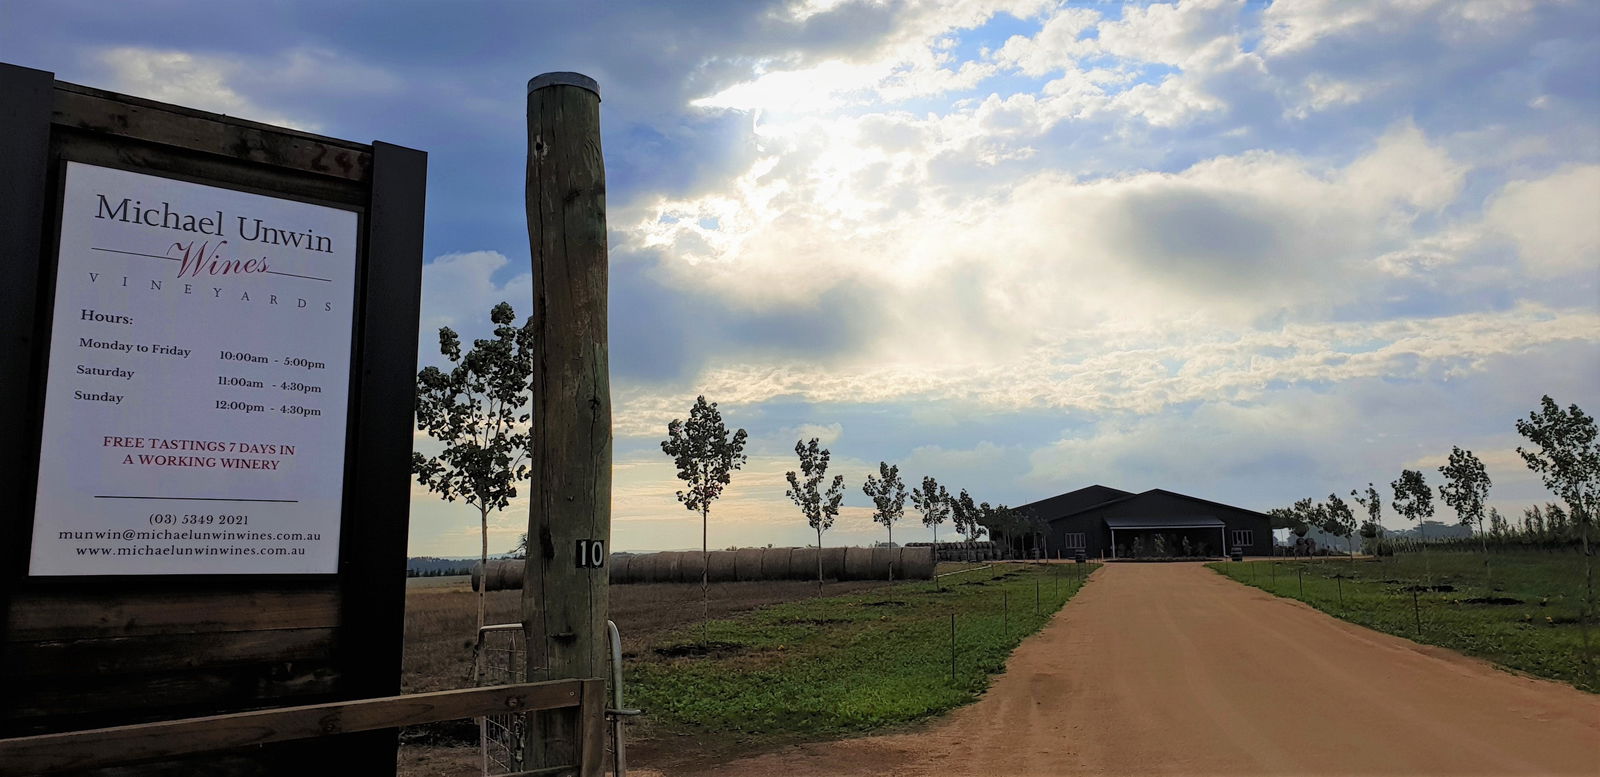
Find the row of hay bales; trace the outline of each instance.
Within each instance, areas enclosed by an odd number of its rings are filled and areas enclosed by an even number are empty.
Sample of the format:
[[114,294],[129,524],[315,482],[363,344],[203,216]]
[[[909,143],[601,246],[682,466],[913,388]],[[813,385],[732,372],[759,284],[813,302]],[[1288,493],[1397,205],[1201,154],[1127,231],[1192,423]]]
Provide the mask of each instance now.
[[[698,551],[677,551],[625,556],[612,555],[608,562],[610,583],[677,582],[700,582],[704,558],[710,582],[781,580],[815,580],[820,553],[823,578],[832,580],[931,579],[934,573],[933,551],[929,547],[880,548],[760,548],[710,552],[707,557]],[[495,560],[489,562],[488,591],[521,588],[524,565],[523,560]],[[478,571],[473,570],[473,588],[477,589]]]

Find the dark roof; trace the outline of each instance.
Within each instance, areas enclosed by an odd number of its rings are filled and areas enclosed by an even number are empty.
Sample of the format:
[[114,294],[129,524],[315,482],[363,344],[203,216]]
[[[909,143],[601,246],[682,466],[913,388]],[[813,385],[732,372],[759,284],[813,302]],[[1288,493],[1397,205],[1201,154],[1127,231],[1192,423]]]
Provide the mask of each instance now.
[[[1162,494],[1203,505],[1252,514],[1270,521],[1270,516],[1256,511],[1199,498],[1162,489],[1152,489],[1136,494],[1099,485],[1095,485],[1023,506],[1035,509],[1036,513],[1047,521],[1052,521],[1152,494]],[[1067,509],[1053,509],[1057,504]]]
[[1056,496],[1019,506],[1018,511],[1027,510],[1047,521],[1075,513],[1096,506],[1135,495],[1131,493],[1097,484]]
[[1166,529],[1189,528],[1219,528],[1225,526],[1221,520],[1213,516],[1175,516],[1153,517],[1144,516],[1142,517],[1111,517],[1104,519],[1107,526],[1113,529]]

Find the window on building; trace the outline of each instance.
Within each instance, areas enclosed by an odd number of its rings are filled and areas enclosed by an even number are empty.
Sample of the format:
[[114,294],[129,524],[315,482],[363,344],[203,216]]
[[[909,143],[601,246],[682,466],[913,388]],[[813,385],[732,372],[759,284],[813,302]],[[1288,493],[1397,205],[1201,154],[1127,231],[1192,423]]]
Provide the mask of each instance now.
[[1248,547],[1253,545],[1253,530],[1232,530],[1231,534],[1232,538],[1232,546]]
[[1086,537],[1085,533],[1065,533],[1065,549],[1082,549],[1086,547]]

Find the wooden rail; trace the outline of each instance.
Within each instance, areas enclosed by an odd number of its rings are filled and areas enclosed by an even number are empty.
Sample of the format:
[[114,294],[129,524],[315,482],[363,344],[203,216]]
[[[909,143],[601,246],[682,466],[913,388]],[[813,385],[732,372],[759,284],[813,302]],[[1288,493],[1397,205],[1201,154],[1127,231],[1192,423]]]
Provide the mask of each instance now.
[[604,680],[580,679],[473,688],[301,706],[6,739],[0,739],[0,775],[29,775],[108,766],[279,742],[476,717],[483,715],[578,707],[582,763],[569,767],[574,774],[598,775],[603,758],[604,728]]

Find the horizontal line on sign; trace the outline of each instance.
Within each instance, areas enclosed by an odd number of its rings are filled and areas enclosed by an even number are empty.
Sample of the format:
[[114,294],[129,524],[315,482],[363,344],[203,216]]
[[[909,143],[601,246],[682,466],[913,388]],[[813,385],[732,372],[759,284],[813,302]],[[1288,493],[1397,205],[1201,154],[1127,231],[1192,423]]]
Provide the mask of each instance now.
[[[105,248],[92,247],[91,250],[160,259],[181,262],[179,258],[169,256],[155,255],[144,253]],[[269,274],[326,282],[332,282],[331,279],[270,270],[264,271]]]
[[296,503],[300,500],[280,499],[217,498],[203,497],[139,496],[134,495],[96,495],[92,498],[101,499],[159,500],[186,501],[208,501],[241,502],[288,503]]
[[157,255],[106,248],[92,247],[91,250],[137,256],[160,259],[178,262],[182,262],[179,258],[168,256]]

